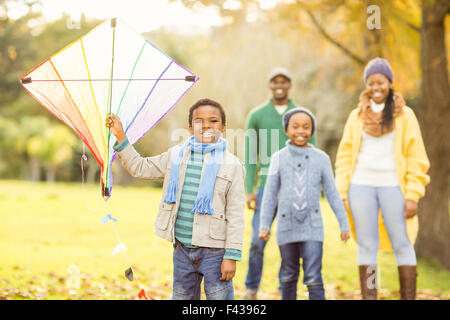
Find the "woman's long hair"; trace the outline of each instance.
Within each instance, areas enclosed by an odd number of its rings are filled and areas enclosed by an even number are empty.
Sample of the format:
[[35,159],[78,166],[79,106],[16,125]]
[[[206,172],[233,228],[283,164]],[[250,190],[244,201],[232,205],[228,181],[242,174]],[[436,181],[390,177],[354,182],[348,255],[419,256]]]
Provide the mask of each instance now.
[[393,118],[394,102],[395,104],[394,97],[394,92],[392,88],[389,88],[389,93],[386,100],[384,110],[383,108],[382,123],[381,122],[382,129],[382,133],[385,129],[389,130],[391,127],[393,123]]

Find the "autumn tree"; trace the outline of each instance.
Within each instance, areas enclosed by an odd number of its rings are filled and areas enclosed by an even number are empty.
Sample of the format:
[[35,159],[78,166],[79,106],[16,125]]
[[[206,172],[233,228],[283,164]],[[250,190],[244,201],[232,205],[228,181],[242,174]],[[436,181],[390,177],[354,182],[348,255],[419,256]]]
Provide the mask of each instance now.
[[447,54],[445,42],[445,18],[450,14],[450,2],[446,0],[422,0],[421,46],[422,92],[421,102],[422,110],[420,119],[423,135],[431,165],[429,172],[432,181],[427,188],[427,196],[420,202],[419,223],[420,227],[418,236],[415,246],[418,256],[437,258],[445,267],[450,268],[450,234],[449,211],[449,178],[450,140],[448,139],[450,118],[450,90],[449,86]]

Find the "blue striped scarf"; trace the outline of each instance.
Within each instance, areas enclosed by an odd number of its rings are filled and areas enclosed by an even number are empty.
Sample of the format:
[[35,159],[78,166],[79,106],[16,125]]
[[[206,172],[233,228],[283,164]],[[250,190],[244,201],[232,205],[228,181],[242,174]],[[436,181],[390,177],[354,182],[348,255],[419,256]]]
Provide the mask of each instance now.
[[175,203],[177,198],[178,191],[179,168],[185,149],[190,146],[191,151],[201,153],[211,152],[211,156],[206,166],[196,199],[192,211],[193,214],[196,210],[199,214],[214,214],[212,203],[215,182],[217,173],[223,158],[224,152],[227,147],[227,141],[221,138],[220,137],[216,143],[200,143],[195,140],[194,136],[191,136],[183,145],[176,157],[172,160],[171,167],[171,174],[164,202],[167,203]]

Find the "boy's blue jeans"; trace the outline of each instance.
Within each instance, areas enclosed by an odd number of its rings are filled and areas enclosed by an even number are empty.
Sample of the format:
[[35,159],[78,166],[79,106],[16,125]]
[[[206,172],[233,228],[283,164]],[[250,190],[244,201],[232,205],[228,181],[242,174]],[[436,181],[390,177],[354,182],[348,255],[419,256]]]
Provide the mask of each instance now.
[[201,282],[204,277],[204,288],[207,300],[234,300],[234,290],[232,280],[226,281],[219,280],[221,276],[221,264],[225,253],[225,249],[211,248],[202,247],[193,249],[185,247],[177,241],[174,245],[173,260],[173,291],[172,300],[200,300],[201,292]]
[[247,275],[245,283],[246,288],[253,289],[258,289],[261,280],[262,274],[264,253],[264,249],[267,242],[263,240],[258,238],[259,233],[260,219],[260,212],[262,201],[263,196],[264,188],[259,188],[257,194],[257,202],[252,221],[252,235],[249,256],[249,262]]
[[304,274],[303,283],[307,286],[310,300],[325,300],[324,288],[321,274],[322,260],[322,242],[318,241],[304,241],[284,244],[279,246],[282,260],[280,272],[281,282],[282,300],[296,300],[297,296],[297,285],[300,272],[300,257],[302,257],[303,270]]

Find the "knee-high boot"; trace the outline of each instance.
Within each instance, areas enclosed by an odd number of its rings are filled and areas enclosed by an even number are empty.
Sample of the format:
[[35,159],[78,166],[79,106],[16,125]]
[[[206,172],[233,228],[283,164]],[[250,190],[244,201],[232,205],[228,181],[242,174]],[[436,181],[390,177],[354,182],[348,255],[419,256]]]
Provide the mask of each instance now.
[[377,300],[377,265],[360,265],[359,270],[361,290],[362,300]]
[[401,300],[415,300],[416,296],[416,285],[417,273],[416,266],[409,266],[403,265],[405,266],[398,266],[399,279],[400,285],[400,294]]

